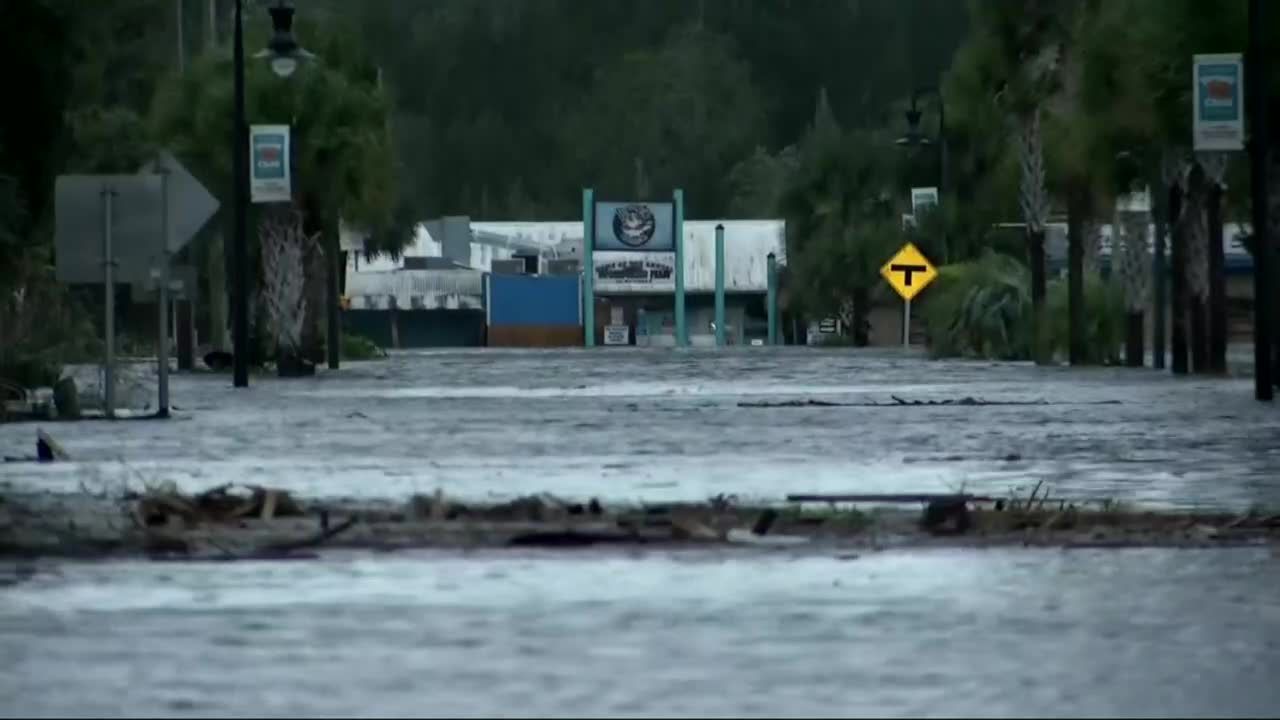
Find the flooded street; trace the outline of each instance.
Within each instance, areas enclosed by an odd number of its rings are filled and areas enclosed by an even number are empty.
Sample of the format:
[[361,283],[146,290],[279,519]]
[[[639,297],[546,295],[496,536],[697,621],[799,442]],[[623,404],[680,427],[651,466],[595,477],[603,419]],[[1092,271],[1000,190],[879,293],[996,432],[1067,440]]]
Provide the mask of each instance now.
[[[277,486],[310,496],[399,498],[439,488],[459,498],[510,497],[539,491],[611,500],[700,501],[720,492],[768,501],[803,492],[928,492],[965,490],[1003,494],[1044,481],[1055,496],[1120,499],[1158,506],[1243,508],[1280,502],[1280,412],[1253,401],[1250,380],[1178,379],[1151,370],[1038,368],[1023,364],[935,362],[890,352],[802,349],[691,350],[444,351],[396,354],[388,361],[346,364],[340,372],[292,382],[255,376],[249,391],[232,391],[227,375],[183,375],[173,381],[177,421],[59,424],[50,428],[76,462],[41,466],[0,464],[0,484],[63,490],[171,480],[192,491],[231,481]],[[890,404],[903,401],[982,400],[1051,403],[1043,405],[923,407],[739,407],[742,402],[814,400]],[[28,456],[35,451],[32,425],[0,426],[0,453]]]
[[[707,716],[1260,716],[1280,707],[1280,560],[1266,548],[1225,550],[894,550],[836,557],[832,551],[526,552],[331,554],[310,562],[48,564],[32,578],[0,589],[0,714],[42,716]],[[306,497],[397,498],[438,488],[458,498],[508,497],[535,492],[615,500],[702,500],[718,492],[777,502],[790,492],[975,490],[1003,494],[1046,480],[1055,497],[1109,497],[1152,506],[1240,508],[1280,504],[1280,414],[1251,400],[1248,380],[1175,380],[1150,371],[1048,369],[794,348],[781,352],[412,352],[295,382],[258,377],[248,392],[232,392],[226,376],[181,376],[173,383],[176,420],[48,424],[74,460],[45,465],[0,463],[0,483],[10,492],[116,489],[170,480],[191,491],[233,480],[282,487]],[[0,426],[0,451],[13,456],[32,452],[33,424]],[[888,404],[880,407],[742,407],[739,403],[800,400]],[[897,406],[905,402],[965,399],[1046,404]]]
[[335,556],[319,562],[207,564],[129,563],[67,565],[0,592],[0,712],[6,716],[497,716],[1120,716],[1269,716],[1280,703],[1280,563],[1265,550],[1175,551],[1027,551],[872,553],[854,559],[703,552],[624,555],[619,553]]

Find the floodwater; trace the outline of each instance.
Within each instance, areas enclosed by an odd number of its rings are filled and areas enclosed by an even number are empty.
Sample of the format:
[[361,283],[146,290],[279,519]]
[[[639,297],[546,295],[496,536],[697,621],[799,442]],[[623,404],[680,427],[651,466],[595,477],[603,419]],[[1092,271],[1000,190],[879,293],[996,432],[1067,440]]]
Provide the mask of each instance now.
[[[755,348],[680,350],[601,349],[552,351],[469,350],[397,353],[388,361],[347,363],[341,371],[298,381],[255,376],[249,390],[231,390],[229,375],[179,375],[172,384],[177,421],[89,422],[49,426],[75,462],[46,465],[0,464],[0,483],[60,490],[171,480],[193,490],[229,481],[269,484],[314,496],[399,498],[440,488],[453,496],[476,499],[540,492],[618,500],[704,500],[717,492],[770,501],[788,493],[981,491],[1002,495],[1044,482],[1056,497],[1106,498],[1178,507],[1280,505],[1280,410],[1254,402],[1250,379],[1179,379],[1151,370],[1038,368],[1028,364],[936,362],[898,352]],[[895,396],[906,401],[977,399],[1052,403],[1032,406],[742,408],[740,402],[803,400],[894,403]],[[26,424],[0,426],[0,454],[33,455],[34,428]]]
[[1032,550],[888,552],[852,558],[699,552],[627,555],[622,553],[337,555],[317,562],[206,564],[128,563],[63,565],[0,593],[0,716],[221,716],[877,716],[881,717],[1162,716],[1273,716],[1280,700],[1280,560],[1259,550],[1036,551]]
[[[333,554],[314,562],[195,564],[128,562],[50,565],[23,582],[0,588],[0,715],[11,716],[1114,716],[1272,716],[1280,702],[1280,557],[1261,548],[1221,550],[1023,550],[887,552],[851,557],[757,551]],[[1154,371],[1052,369],[985,363],[936,363],[899,354],[798,349],[714,351],[410,352],[299,381],[254,377],[251,390],[232,391],[228,376],[180,375],[172,383],[176,420],[49,424],[73,461],[48,464],[0,463],[0,490],[68,492],[168,481],[194,490],[229,481],[267,484],[314,496],[400,498],[439,487],[463,499],[541,492],[606,499],[702,500],[716,492],[775,501],[787,493],[970,490],[1002,494],[1046,481],[1055,497],[1107,497],[1166,506],[1280,506],[1280,412],[1253,402],[1248,380],[1176,380]],[[895,402],[905,400],[1047,401],[1023,406],[744,408],[743,401]],[[0,425],[0,453],[32,455],[34,426]]]

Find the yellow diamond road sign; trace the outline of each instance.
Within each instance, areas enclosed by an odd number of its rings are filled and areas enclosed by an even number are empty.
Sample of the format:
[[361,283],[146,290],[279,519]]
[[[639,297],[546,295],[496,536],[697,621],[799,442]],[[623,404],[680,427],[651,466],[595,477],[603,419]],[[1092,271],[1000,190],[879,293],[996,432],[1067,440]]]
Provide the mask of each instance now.
[[937,277],[937,271],[912,243],[906,243],[881,269],[881,274],[904,300],[910,301],[925,287]]

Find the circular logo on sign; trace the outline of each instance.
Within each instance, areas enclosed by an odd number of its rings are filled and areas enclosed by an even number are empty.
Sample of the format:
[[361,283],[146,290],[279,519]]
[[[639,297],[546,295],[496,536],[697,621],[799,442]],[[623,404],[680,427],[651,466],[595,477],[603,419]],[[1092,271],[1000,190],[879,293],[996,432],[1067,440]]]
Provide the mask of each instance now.
[[656,228],[656,220],[650,208],[645,205],[629,205],[617,208],[613,220],[613,231],[616,239],[621,243],[629,247],[636,248],[643,247],[652,239]]

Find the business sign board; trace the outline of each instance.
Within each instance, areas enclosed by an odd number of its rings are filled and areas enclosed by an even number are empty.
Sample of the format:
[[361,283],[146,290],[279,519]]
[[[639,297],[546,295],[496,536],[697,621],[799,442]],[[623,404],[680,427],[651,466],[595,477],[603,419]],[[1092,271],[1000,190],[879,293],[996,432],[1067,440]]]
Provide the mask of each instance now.
[[1198,54],[1193,57],[1193,146],[1195,151],[1238,151],[1244,148],[1244,130],[1243,64],[1241,53],[1226,54]]
[[674,205],[670,203],[627,203],[601,202],[595,204],[594,250],[610,252],[652,252],[669,253],[675,251],[675,228]]
[[596,251],[593,258],[595,291],[606,293],[659,293],[674,292],[676,259],[674,252]]
[[290,142],[290,127],[286,125],[253,125],[250,129],[250,143],[251,199],[253,203],[291,203]]
[[[198,298],[199,287],[196,267],[189,265],[176,265],[171,267],[169,275],[169,290],[170,298],[195,302]],[[139,304],[147,304],[155,301],[159,275],[159,270],[152,268],[149,277],[143,280],[131,283],[131,302]]]
[[937,207],[939,200],[939,193],[936,187],[911,188],[911,199],[913,219],[917,219],[924,210],[929,207]]

